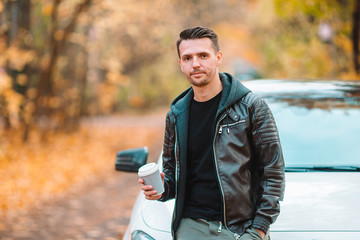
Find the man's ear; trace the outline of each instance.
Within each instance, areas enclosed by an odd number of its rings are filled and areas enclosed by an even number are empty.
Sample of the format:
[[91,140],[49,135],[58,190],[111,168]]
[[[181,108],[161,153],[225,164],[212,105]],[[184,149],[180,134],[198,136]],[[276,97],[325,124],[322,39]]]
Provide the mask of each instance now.
[[179,61],[180,68],[183,73],[182,63],[181,65],[181,59],[179,57],[178,63]]
[[223,57],[223,53],[220,51],[218,52],[216,58],[217,56],[217,66],[220,66],[222,62]]

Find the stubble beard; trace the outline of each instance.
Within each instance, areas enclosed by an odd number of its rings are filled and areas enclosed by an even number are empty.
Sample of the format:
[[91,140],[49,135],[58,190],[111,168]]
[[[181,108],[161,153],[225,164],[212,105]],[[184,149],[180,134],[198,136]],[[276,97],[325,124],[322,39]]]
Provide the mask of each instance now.
[[209,75],[207,72],[203,72],[204,76],[201,77],[203,78],[197,79],[198,78],[194,78],[190,75],[188,78],[188,82],[189,80],[190,84],[196,87],[203,87],[209,84],[211,81],[210,79],[215,77],[213,76],[215,73],[210,76]]
[[209,82],[207,77],[204,78],[199,81],[200,80],[194,79],[190,76],[188,79],[191,84],[192,85],[198,87],[202,87],[206,86]]

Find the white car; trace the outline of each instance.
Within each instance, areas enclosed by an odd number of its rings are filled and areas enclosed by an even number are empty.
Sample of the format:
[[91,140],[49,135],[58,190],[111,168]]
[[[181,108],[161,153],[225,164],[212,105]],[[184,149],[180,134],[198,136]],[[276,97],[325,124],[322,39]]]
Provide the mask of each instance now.
[[[270,227],[272,240],[360,240],[360,210],[359,206],[360,198],[360,82],[340,81],[297,81],[275,80],[244,81],[244,85],[265,99],[273,112],[278,128],[286,165],[285,173],[286,177],[286,187],[284,200],[281,204],[281,212],[276,222]],[[166,240],[171,239],[171,221],[174,204],[174,200],[163,202],[146,200],[140,191],[133,210],[129,225],[123,239],[141,240],[146,239]],[[136,172],[139,167],[146,163],[147,155],[147,148],[139,148],[119,152],[116,161],[116,170]],[[159,166],[163,166],[161,156],[158,161]]]

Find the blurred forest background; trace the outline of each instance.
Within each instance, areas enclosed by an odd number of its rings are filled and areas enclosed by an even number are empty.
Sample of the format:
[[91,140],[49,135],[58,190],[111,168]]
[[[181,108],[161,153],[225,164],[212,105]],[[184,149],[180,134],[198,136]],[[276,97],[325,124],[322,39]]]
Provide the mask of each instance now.
[[[173,98],[189,86],[179,69],[175,44],[179,32],[185,28],[199,25],[210,27],[218,33],[225,60],[219,70],[230,72],[242,78],[254,77],[269,78],[317,78],[355,80],[360,80],[359,32],[360,28],[360,0],[248,0],[135,0],[0,0],[0,214],[8,213],[10,209],[25,208],[40,200],[64,192],[71,186],[91,176],[112,170],[114,153],[121,148],[136,146],[152,139],[159,132],[133,128],[124,128],[113,132],[82,125],[82,120],[100,116],[139,112],[151,112],[162,107],[166,108]],[[136,135],[142,140],[132,141],[128,137]]]

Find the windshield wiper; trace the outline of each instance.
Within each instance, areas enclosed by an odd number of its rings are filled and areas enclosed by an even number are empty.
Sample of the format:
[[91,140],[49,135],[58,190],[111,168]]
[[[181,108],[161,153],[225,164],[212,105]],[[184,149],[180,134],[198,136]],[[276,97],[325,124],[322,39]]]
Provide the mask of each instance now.
[[360,166],[301,166],[297,167],[287,167],[285,168],[285,172],[314,172],[318,171],[331,172],[347,172],[360,171]]

